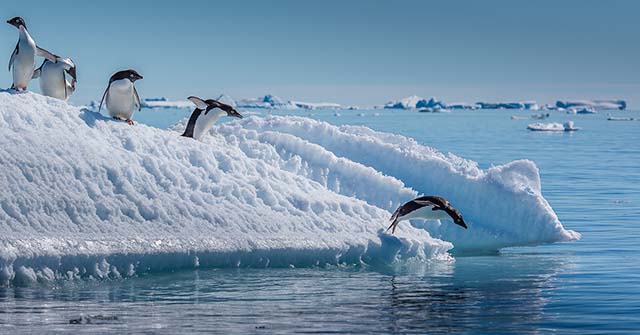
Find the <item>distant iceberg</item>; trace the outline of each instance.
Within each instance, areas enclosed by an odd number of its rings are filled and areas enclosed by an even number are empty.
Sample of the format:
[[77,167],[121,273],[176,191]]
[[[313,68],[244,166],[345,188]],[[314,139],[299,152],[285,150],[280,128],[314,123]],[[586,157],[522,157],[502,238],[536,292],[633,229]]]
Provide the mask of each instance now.
[[171,101],[164,97],[157,97],[153,98],[146,98],[141,101],[142,108],[191,108],[194,106],[192,102],[185,100]]
[[284,100],[276,96],[268,94],[263,97],[256,98],[242,99],[236,102],[238,108],[254,108],[277,109],[296,109],[297,107],[292,103]]
[[304,109],[341,109],[341,105],[336,103],[313,103],[297,101],[291,101],[292,105],[293,103],[297,108]]
[[317,103],[297,101],[286,101],[276,96],[270,94],[263,97],[251,99],[244,99],[237,101],[237,107],[246,108],[280,109],[311,109],[309,110],[318,109],[341,109],[341,105],[334,103]]
[[[91,111],[32,93],[14,94],[0,92],[0,131],[11,136],[0,136],[0,223],[0,285],[83,278],[103,279],[128,277],[138,273],[200,267],[251,267],[322,266],[326,264],[386,264],[410,260],[451,259],[449,251],[471,252],[579,239],[580,234],[564,228],[548,202],[542,196],[538,169],[532,161],[520,160],[482,170],[475,163],[450,154],[444,154],[402,136],[377,132],[365,127],[336,126],[302,117],[249,117],[215,126],[202,142],[179,136],[187,121],[177,124],[173,131],[115,121]],[[420,194],[436,194],[448,198],[463,214],[470,228],[466,230],[450,223],[415,221],[401,225],[395,235],[384,233],[391,212],[400,204]]]
[[557,101],[555,106],[559,108],[570,109],[579,109],[583,108],[599,110],[625,110],[627,105],[625,100],[574,100],[572,101]]
[[473,110],[481,108],[476,104],[471,104],[463,102],[454,102],[452,103],[446,103],[446,108],[449,109],[464,109]]
[[574,126],[574,121],[568,121],[563,124],[559,123],[535,123],[527,125],[527,129],[534,131],[558,131],[562,132],[571,131],[576,131],[580,129]]
[[499,102],[495,103],[489,102],[477,102],[481,109],[515,109],[534,110],[538,110],[540,109],[539,105],[535,102],[531,101],[525,102]]
[[446,105],[440,101],[436,100],[435,98],[431,98],[428,100],[415,95],[396,101],[391,101],[384,105],[384,108],[391,109],[409,109],[432,108],[438,107],[441,108],[446,108]]

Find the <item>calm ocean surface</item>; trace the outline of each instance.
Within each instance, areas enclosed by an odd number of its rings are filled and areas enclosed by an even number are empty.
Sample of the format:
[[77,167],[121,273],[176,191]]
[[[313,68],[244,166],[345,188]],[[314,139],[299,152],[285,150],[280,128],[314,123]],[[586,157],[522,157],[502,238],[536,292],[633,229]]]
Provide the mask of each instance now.
[[[606,121],[606,112],[593,115],[569,115],[555,111],[546,122],[573,120],[582,130],[572,133],[543,133],[526,131],[526,125],[534,120],[510,120],[511,115],[527,116],[533,113],[520,111],[457,111],[447,114],[418,113],[413,111],[340,111],[340,117],[329,111],[273,112],[277,114],[303,115],[335,124],[365,125],[374,129],[413,137],[420,143],[476,161],[483,168],[522,158],[533,160],[540,169],[543,193],[566,228],[582,233],[582,239],[576,242],[526,248],[507,249],[496,255],[458,256],[453,263],[436,262],[400,268],[226,269],[206,269],[149,275],[118,281],[63,282],[50,286],[0,288],[0,334],[31,333],[246,333],[261,334],[284,333],[430,333],[497,334],[501,333],[640,334],[640,122]],[[136,118],[139,122],[165,127],[189,115],[188,110],[143,110]],[[640,117],[639,111],[611,112],[612,116]]]

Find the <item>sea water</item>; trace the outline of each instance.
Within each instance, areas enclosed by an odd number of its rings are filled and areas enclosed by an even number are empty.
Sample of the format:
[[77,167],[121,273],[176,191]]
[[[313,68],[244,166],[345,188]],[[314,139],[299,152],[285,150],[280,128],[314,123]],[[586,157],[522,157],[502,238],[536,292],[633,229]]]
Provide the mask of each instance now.
[[[237,333],[255,333],[259,334],[319,332],[348,333],[514,333],[637,334],[640,327],[640,121],[606,121],[606,112],[593,115],[569,115],[554,111],[546,122],[574,121],[581,130],[569,133],[529,132],[525,126],[538,120],[511,120],[510,115],[529,116],[530,112],[497,110],[461,111],[438,114],[393,110],[340,111],[338,116],[332,111],[280,111],[248,110],[249,114],[300,115],[336,124],[362,125],[378,130],[412,137],[420,143],[476,161],[483,168],[521,158],[533,160],[540,169],[543,193],[566,228],[583,233],[580,241],[527,248],[513,248],[489,255],[456,255],[454,262],[438,261],[387,268],[353,267],[234,269],[202,269],[150,274],[121,280],[59,282],[40,286],[0,288],[0,334],[27,333]],[[190,110],[144,110],[136,116],[136,121],[164,128],[189,115]],[[615,111],[611,116],[640,118],[640,113],[633,111]]]

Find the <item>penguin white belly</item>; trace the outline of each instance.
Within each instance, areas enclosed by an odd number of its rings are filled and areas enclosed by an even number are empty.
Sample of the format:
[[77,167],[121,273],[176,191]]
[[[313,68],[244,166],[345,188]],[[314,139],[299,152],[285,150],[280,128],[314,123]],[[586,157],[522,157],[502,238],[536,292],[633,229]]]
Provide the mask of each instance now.
[[48,96],[63,100],[67,99],[71,92],[70,90],[66,90],[68,82],[66,80],[64,72],[64,65],[60,62],[56,63],[46,62],[42,68],[40,78],[40,87],[42,94]]
[[21,88],[19,89],[27,88],[29,82],[32,78],[35,66],[35,60],[36,46],[34,40],[29,36],[21,36],[18,45],[18,54],[17,54],[13,64],[13,83],[15,88]]
[[429,220],[437,220],[444,219],[449,217],[444,210],[433,210],[431,206],[425,206],[411,212],[403,217],[402,219],[412,219],[417,218]]
[[126,79],[118,80],[111,83],[109,87],[106,99],[106,105],[110,116],[126,120],[130,120],[134,112],[135,108],[134,86],[130,80]]
[[212,110],[210,110],[205,116],[204,112],[200,115],[196,121],[194,129],[193,138],[199,141],[211,128],[220,117],[227,113],[217,108]]

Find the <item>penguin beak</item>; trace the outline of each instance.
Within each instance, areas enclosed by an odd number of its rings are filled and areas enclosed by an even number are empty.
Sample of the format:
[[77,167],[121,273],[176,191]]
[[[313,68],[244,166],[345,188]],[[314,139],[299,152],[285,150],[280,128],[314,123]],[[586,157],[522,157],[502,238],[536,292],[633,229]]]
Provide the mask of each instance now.
[[462,218],[460,217],[459,219],[455,220],[454,219],[454,223],[458,225],[464,227],[462,228],[468,229],[468,227]]
[[75,67],[71,67],[67,72],[73,79],[74,84],[76,81],[77,83],[77,78],[76,69]]
[[18,24],[15,21],[11,20],[7,20],[6,22],[11,25],[17,28],[19,28]]
[[236,117],[241,119],[244,117],[240,114],[234,109],[235,110],[232,110],[229,114],[229,116]]
[[138,74],[136,74],[135,77],[136,80],[144,79],[142,78],[144,77]]

